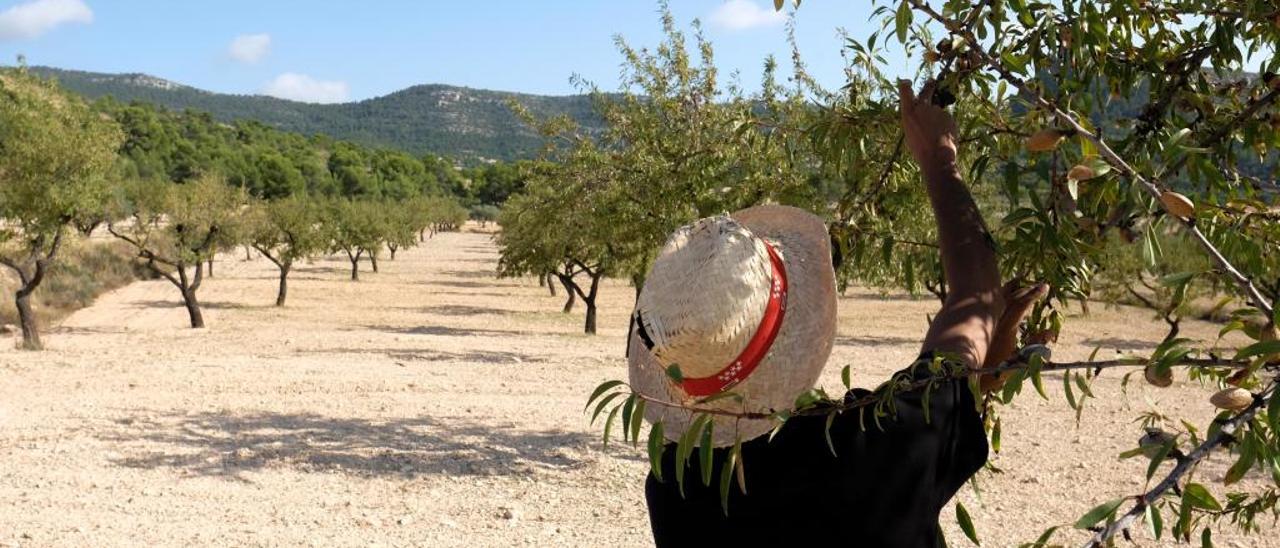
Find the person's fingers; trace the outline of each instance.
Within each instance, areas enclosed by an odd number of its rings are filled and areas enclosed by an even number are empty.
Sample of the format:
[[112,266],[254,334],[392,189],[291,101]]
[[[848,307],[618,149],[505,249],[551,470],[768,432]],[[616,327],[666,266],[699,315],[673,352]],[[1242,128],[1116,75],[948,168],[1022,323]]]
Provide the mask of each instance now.
[[937,81],[933,79],[928,79],[922,88],[917,100],[924,103],[930,103],[937,86]]
[[1042,283],[1021,288],[1013,292],[1008,299],[1006,310],[1017,315],[1019,320],[1026,313],[1033,304],[1043,298],[1048,292],[1049,286]]
[[910,112],[914,105],[916,100],[911,81],[904,79],[898,79],[898,87],[900,103],[900,110],[905,115]]

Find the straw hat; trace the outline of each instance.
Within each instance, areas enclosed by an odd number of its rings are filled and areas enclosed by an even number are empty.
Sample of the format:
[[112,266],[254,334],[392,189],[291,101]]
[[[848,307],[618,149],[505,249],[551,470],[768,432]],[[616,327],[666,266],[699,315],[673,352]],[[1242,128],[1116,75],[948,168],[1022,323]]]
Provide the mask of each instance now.
[[[821,219],[801,209],[767,204],[732,214],[702,219],[675,231],[659,253],[639,294],[628,346],[629,377],[632,388],[643,396],[677,404],[734,411],[771,413],[792,408],[797,396],[813,387],[831,352],[836,322],[835,286],[828,233]],[[714,416],[713,441],[717,448],[760,436],[775,427],[773,420]],[[646,407],[646,420],[663,422],[665,437],[676,441],[693,419],[691,411],[650,402]],[[725,397],[703,400],[729,390],[742,398]]]

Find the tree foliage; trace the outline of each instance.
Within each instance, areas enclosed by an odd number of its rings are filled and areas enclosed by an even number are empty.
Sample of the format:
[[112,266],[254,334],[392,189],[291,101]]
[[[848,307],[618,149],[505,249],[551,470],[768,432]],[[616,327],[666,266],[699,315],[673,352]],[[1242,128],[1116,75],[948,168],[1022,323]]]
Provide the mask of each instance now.
[[245,197],[243,192],[228,185],[219,177],[204,176],[180,185],[151,180],[136,180],[124,186],[123,199],[108,226],[111,233],[134,248],[140,261],[153,272],[173,284],[180,291],[193,329],[205,327],[197,295],[205,277],[205,264],[220,245],[229,248],[236,244],[226,235],[237,233],[243,220]]
[[279,284],[277,293],[276,306],[284,306],[286,301],[288,277],[296,261],[309,258],[316,254],[327,250],[330,240],[321,206],[312,199],[302,196],[292,196],[269,202],[255,201],[245,215],[244,243],[254,248],[274,264],[279,269]]
[[23,347],[29,349],[40,349],[42,345],[29,298],[53,266],[70,226],[98,217],[109,192],[106,177],[115,159],[115,150],[121,139],[121,132],[115,124],[98,116],[81,100],[64,92],[55,84],[31,74],[24,67],[0,70],[0,263],[12,270],[20,280],[15,299],[23,333]]

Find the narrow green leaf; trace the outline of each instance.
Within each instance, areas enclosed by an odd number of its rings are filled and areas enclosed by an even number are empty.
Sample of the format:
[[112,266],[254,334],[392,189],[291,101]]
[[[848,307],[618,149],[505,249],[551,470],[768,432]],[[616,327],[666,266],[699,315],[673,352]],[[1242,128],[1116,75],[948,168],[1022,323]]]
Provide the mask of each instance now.
[[1254,343],[1239,350],[1234,359],[1241,360],[1263,355],[1267,355],[1280,353],[1280,340],[1275,341],[1265,341]]
[[998,453],[1000,452],[1002,431],[1000,418],[997,417],[992,428],[990,444],[993,452]]
[[1063,383],[1065,395],[1070,407],[1073,409],[1078,409],[1078,408],[1071,384],[1070,373],[1063,371]]
[[1031,356],[1029,363],[1029,368],[1028,372],[1032,380],[1033,386],[1041,397],[1046,401],[1049,399],[1043,385],[1042,372],[1044,361],[1040,355],[1036,354]]
[[736,446],[730,453],[726,463],[721,472],[721,477],[719,478],[720,500],[723,513],[727,518],[729,508],[728,501],[733,477],[737,462],[738,456],[737,451],[740,446]]
[[902,0],[895,16],[896,33],[901,44],[906,44],[908,37],[908,31],[912,22],[913,14],[908,0]]
[[842,368],[841,375],[842,382],[844,386],[847,390],[851,388],[851,378],[850,365],[847,365]]
[[1227,472],[1223,481],[1224,485],[1230,485],[1240,480],[1252,468],[1255,461],[1255,452],[1253,445],[1249,440],[1241,445],[1240,456]]
[[605,408],[614,400],[624,395],[624,392],[615,392],[608,395],[601,399],[592,415],[590,424],[594,425],[595,420],[599,417]]
[[639,399],[633,412],[629,426],[630,436],[634,446],[637,446],[639,441],[639,435],[643,422],[645,414],[646,400]]
[[1152,459],[1148,466],[1146,473],[1146,479],[1150,481],[1161,464],[1169,455],[1176,443],[1176,438],[1171,438],[1162,446]]
[[623,436],[623,441],[629,441],[630,428],[632,415],[637,397],[635,394],[630,395],[622,405],[621,420]]
[[1149,504],[1146,509],[1148,523],[1154,539],[1159,540],[1162,536],[1164,527],[1163,524],[1163,519],[1158,507],[1154,504]]
[[1203,485],[1196,483],[1190,483],[1184,488],[1183,495],[1183,501],[1195,508],[1212,511],[1221,511],[1222,507],[1213,495]]
[[700,463],[699,461],[702,482],[704,486],[710,486],[712,478],[714,449],[713,444],[713,437],[714,421],[707,421],[701,437],[701,444],[699,449]]
[[1029,548],[1045,548],[1048,544],[1048,542],[1059,527],[1060,526],[1054,526],[1045,530]]
[[615,406],[609,414],[604,425],[603,440],[603,444],[607,446],[610,439],[610,435],[613,424],[619,413],[619,411],[622,406]]
[[1088,529],[1094,526],[1100,522],[1113,516],[1121,504],[1123,504],[1126,498],[1119,498],[1096,506],[1076,521],[1074,527],[1078,529]]
[[1076,383],[1085,397],[1094,397],[1089,387],[1087,381],[1083,377],[1083,376],[1078,373],[1074,375]]
[[662,457],[665,447],[665,440],[663,430],[663,423],[660,421],[654,424],[650,431],[648,442],[648,449],[651,471],[657,480],[662,481],[662,468],[661,463]]
[[592,392],[586,404],[583,409],[584,414],[589,409],[593,401],[607,391],[611,389],[624,384],[624,382],[620,380],[612,380],[601,384]]
[[686,430],[680,437],[677,443],[677,449],[675,466],[676,470],[676,479],[680,492],[683,498],[683,490],[685,470],[688,465],[688,460],[692,453],[695,441],[694,439],[702,429],[709,416],[704,414],[699,414],[693,420]]
[[1212,548],[1213,546],[1211,531],[1210,527],[1206,526],[1203,530],[1201,537],[1201,544],[1202,548]]
[[971,517],[962,503],[957,500],[955,509],[956,513],[956,519],[961,529],[968,538],[972,542],[976,545],[981,545],[976,533]]

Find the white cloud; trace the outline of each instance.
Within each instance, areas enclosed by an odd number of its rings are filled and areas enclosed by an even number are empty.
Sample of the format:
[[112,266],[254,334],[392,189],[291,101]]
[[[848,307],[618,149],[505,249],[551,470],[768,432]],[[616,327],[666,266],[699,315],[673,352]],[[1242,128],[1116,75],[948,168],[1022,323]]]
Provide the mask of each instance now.
[[262,33],[260,34],[248,34],[235,37],[229,45],[228,54],[233,60],[244,63],[251,64],[259,61],[268,54],[271,44],[270,34]]
[[279,98],[312,103],[337,103],[349,101],[349,87],[347,83],[342,81],[325,81],[316,79],[304,74],[292,73],[282,73],[263,87],[262,92],[267,95]]
[[732,30],[739,30],[776,25],[785,22],[787,16],[782,12],[773,10],[772,6],[763,7],[750,0],[727,0],[710,15],[709,20],[714,26]]
[[0,13],[0,40],[12,40],[36,38],[64,24],[71,23],[87,24],[93,22],[93,11],[81,0],[34,0],[8,8]]

